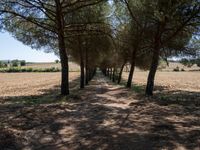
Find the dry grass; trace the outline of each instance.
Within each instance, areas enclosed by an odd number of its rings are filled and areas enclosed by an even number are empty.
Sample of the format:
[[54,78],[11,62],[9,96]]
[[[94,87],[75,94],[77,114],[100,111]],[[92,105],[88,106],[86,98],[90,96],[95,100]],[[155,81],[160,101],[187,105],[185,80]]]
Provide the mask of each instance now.
[[[49,68],[53,67],[61,69],[59,68],[61,68],[61,64],[59,63],[36,63],[32,64],[28,64],[25,66],[21,68],[33,68],[36,69],[34,68],[41,69]],[[80,69],[79,65],[75,64],[77,63],[69,62],[69,70],[72,71],[79,71]]]
[[[61,73],[0,73],[1,84],[0,85],[0,98],[4,97],[21,96],[25,96],[36,95],[34,96],[40,95],[45,93],[45,90],[55,88],[55,86],[59,86],[60,85],[60,81]],[[79,72],[70,72],[70,81],[74,80],[79,77]]]
[[[155,85],[158,86],[165,88],[166,88],[169,90],[179,90],[190,91],[194,91],[199,92],[200,90],[200,73],[198,72],[160,72],[158,71],[156,75],[155,81]],[[137,71],[134,73],[133,82],[134,83],[140,85],[146,85],[148,74],[148,72],[143,72]],[[128,73],[124,72],[124,79],[127,79],[128,77]]]
[[23,67],[26,68],[26,67],[30,68],[28,67],[33,68],[43,68],[41,69],[46,68],[51,68],[52,67],[61,68],[61,64],[59,63],[34,63],[32,64],[28,64],[25,66]]

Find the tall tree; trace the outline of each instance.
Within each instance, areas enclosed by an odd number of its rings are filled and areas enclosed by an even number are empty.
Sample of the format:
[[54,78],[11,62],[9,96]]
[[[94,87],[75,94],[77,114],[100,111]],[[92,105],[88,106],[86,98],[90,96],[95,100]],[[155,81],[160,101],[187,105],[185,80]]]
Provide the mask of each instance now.
[[160,53],[161,55],[161,50],[165,47],[167,47],[168,43],[175,39],[182,34],[191,33],[195,32],[195,27],[198,26],[199,21],[200,9],[200,2],[197,0],[190,0],[174,1],[162,0],[156,1],[158,0],[154,1],[146,1],[144,5],[146,8],[145,10],[147,11],[150,19],[151,24],[150,25],[152,30],[151,35],[153,35],[152,44],[153,49],[152,50],[153,53],[152,60],[148,77],[146,89],[146,95],[153,95],[154,82],[155,76],[157,70],[159,59]]
[[[65,43],[66,31],[65,33],[66,28],[70,28],[71,26],[67,21],[68,18],[65,17],[66,14],[76,11],[84,7],[94,5],[105,0],[91,0],[81,1],[77,0],[73,1],[51,0],[47,1],[43,0],[17,0],[19,1],[10,0],[0,1],[0,18],[1,24],[6,24],[10,23],[10,26],[15,26],[17,32],[13,32],[11,33],[19,39],[24,39],[22,38],[18,38],[19,34],[18,29],[27,31],[31,35],[35,35],[38,42],[37,45],[38,48],[46,47],[47,45],[43,44],[47,42],[39,39],[42,37],[38,36],[42,34],[38,33],[40,32],[44,33],[42,35],[49,35],[51,41],[53,36],[57,39],[56,46],[58,47],[60,56],[62,69],[61,84],[61,95],[69,95],[69,81],[68,52],[66,48],[66,41]],[[20,26],[26,26],[26,23],[33,30],[25,30],[27,29]],[[30,44],[33,46],[35,44],[32,38],[30,42],[25,42],[25,44]],[[6,30],[11,31],[5,25],[2,27]],[[19,33],[27,35],[23,32]],[[24,42],[24,40],[21,41]]]

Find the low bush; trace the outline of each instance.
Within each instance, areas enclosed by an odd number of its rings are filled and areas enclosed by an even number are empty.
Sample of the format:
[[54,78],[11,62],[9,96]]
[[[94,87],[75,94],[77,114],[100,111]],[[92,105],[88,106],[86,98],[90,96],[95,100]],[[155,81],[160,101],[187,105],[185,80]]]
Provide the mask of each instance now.
[[177,67],[173,69],[173,71],[178,72],[180,71],[178,65]]
[[183,69],[182,67],[181,71],[185,71],[184,67]]

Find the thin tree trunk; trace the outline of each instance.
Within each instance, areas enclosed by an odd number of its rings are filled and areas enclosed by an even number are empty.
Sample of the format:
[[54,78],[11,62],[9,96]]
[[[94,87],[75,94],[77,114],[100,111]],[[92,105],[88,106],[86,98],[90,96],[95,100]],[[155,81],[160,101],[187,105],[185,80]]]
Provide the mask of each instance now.
[[110,68],[110,81],[112,78],[112,68]]
[[118,84],[120,84],[121,80],[124,67],[126,63],[123,63],[120,69],[118,80]]
[[89,72],[89,82],[91,80],[92,76],[92,69],[90,67]]
[[132,83],[133,75],[135,68],[135,64],[136,52],[136,48],[132,53],[132,57],[131,60],[132,58],[131,65],[131,66],[128,79],[126,87],[129,88],[131,88]]
[[107,74],[106,72],[107,76],[109,76],[109,68],[107,68],[106,70]]
[[86,47],[86,59],[85,63],[86,75],[86,85],[90,84],[89,83],[89,70],[88,66],[89,68],[88,63],[88,49]]
[[114,66],[112,77],[112,81],[115,82],[115,81],[116,77],[115,79],[116,68]]
[[84,88],[84,83],[85,85],[84,81],[85,83],[84,70],[84,59],[82,47],[80,38],[78,39],[79,41],[79,46],[80,60],[80,68],[81,72],[80,79],[80,88]]
[[58,39],[59,51],[61,62],[62,71],[61,76],[61,94],[64,95],[68,95],[69,93],[69,72],[68,67],[69,69],[68,62],[68,58],[67,51],[65,46],[64,31],[64,22],[62,10],[61,6],[60,1],[56,0],[56,15],[58,30]]

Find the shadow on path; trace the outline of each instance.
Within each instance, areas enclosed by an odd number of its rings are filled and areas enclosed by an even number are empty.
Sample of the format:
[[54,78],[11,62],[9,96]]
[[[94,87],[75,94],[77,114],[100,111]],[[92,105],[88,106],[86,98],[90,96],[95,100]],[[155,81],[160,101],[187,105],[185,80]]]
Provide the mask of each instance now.
[[[200,146],[200,130],[199,105],[194,104],[192,108],[188,108],[182,104],[169,103],[165,104],[157,97],[151,99],[135,93],[120,86],[115,85],[111,83],[99,72],[84,90],[76,91],[64,101],[60,103],[41,103],[37,105],[27,105],[18,107],[3,105],[0,106],[0,117],[1,125],[7,128],[2,131],[3,134],[13,135],[15,140],[5,141],[11,145],[10,149],[54,150],[59,150],[78,149],[83,150],[87,149],[124,150],[140,150],[145,149],[149,150],[168,149],[194,149],[198,150]],[[0,141],[0,149],[4,149]],[[55,101],[60,98],[54,97]]]

